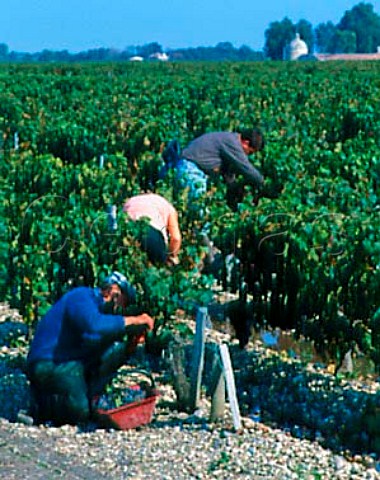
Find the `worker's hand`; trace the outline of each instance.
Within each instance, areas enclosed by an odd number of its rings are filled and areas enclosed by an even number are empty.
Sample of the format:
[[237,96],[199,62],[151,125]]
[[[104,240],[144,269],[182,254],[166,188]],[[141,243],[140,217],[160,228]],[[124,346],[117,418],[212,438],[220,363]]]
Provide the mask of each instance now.
[[146,339],[146,329],[144,332],[135,334],[135,335],[128,336],[127,351],[128,354],[133,354],[135,351],[138,345],[141,344],[145,343]]
[[141,344],[145,343],[146,339],[146,332],[144,332],[144,333],[138,336],[137,336],[135,340],[136,344]]
[[144,324],[148,326],[148,330],[153,330],[154,326],[154,319],[146,313],[143,313],[137,317],[138,319],[138,324]]
[[[143,327],[145,326],[147,330],[152,330],[154,326],[154,319],[144,312],[143,314],[135,316],[130,316],[124,317],[124,322],[126,327],[138,326]],[[141,331],[140,327],[138,330]]]
[[168,266],[172,266],[180,264],[179,263],[179,259],[177,255],[169,255],[167,258],[166,263]]
[[264,185],[262,187],[260,191],[260,197],[262,197],[271,199],[275,199],[279,197],[282,192],[284,187],[278,180],[274,180],[270,179],[271,180],[266,181]]

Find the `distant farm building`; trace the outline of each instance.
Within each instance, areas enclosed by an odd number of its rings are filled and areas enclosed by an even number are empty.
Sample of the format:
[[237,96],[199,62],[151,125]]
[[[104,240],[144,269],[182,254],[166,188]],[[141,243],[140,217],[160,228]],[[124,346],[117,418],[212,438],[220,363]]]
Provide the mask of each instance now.
[[309,54],[308,47],[306,43],[300,37],[298,32],[295,37],[284,49],[283,56],[283,60],[296,60],[301,61],[310,60],[329,61],[336,60],[353,61],[376,60],[380,60],[380,47],[377,47],[377,53],[337,53],[333,54],[329,53],[321,53]]
[[315,54],[316,58],[321,61],[342,60],[349,61],[356,60],[354,61],[373,60],[380,60],[380,47],[377,47],[377,53],[347,53],[333,54],[325,53]]
[[168,61],[169,59],[168,55],[165,53],[157,52],[150,55],[149,54],[149,58],[150,60],[163,61]]
[[133,56],[129,58],[129,61],[136,62],[141,62],[145,59],[143,57],[139,56]]

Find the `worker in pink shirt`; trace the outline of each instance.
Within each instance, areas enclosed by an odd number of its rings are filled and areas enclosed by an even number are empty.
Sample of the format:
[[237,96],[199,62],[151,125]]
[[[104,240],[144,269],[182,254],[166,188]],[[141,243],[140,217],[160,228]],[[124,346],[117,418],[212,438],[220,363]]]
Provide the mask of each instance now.
[[129,218],[135,221],[145,218],[149,220],[149,224],[140,236],[141,246],[147,253],[150,261],[155,264],[164,263],[171,265],[175,265],[179,263],[178,253],[180,251],[182,239],[178,221],[178,213],[172,204],[162,196],[152,193],[146,193],[129,198],[123,206],[123,211],[127,214]]

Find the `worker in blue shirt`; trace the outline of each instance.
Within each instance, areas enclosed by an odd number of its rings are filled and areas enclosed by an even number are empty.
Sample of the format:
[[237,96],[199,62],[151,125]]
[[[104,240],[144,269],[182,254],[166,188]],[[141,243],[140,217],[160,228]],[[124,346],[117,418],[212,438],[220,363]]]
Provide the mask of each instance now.
[[105,385],[125,362],[137,344],[142,342],[147,331],[153,329],[154,320],[146,313],[134,316],[120,314],[126,307],[135,302],[136,293],[134,288],[130,285],[125,276],[118,272],[114,272],[103,281],[99,288],[85,287],[77,287],[68,292],[55,303],[37,325],[27,358],[27,371],[30,382],[33,400],[32,415],[37,422],[49,421],[55,425],[87,423],[91,416],[91,401],[94,395],[99,394]]

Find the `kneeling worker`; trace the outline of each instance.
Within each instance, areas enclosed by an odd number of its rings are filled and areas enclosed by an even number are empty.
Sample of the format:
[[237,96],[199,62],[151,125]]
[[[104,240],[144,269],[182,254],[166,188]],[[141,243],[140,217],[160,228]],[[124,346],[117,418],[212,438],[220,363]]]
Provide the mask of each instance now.
[[37,422],[50,421],[55,425],[85,423],[91,418],[91,401],[94,395],[100,394],[104,386],[127,360],[129,355],[138,342],[142,342],[147,331],[153,329],[154,321],[147,313],[135,316],[124,316],[116,312],[135,302],[135,290],[121,273],[115,271],[103,281],[100,288],[84,287],[76,287],[61,297],[50,309],[41,320],[37,326],[27,359],[27,370],[34,401],[31,413]]

